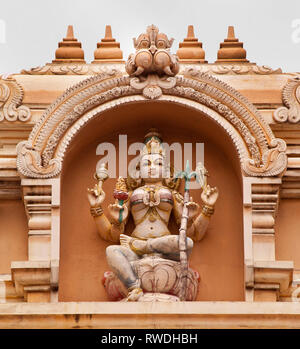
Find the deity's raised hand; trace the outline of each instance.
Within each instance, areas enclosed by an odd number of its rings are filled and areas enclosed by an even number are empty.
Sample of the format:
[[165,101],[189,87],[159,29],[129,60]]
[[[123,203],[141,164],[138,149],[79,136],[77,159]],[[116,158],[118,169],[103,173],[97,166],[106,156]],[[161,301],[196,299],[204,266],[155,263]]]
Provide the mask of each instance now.
[[121,205],[117,202],[119,201],[117,199],[116,202],[113,204],[108,205],[108,211],[110,216],[113,220],[113,221],[117,223],[117,222],[122,223],[120,222],[119,222],[120,212],[122,209],[122,221],[126,220],[128,216],[128,209],[126,205],[125,204]]
[[99,193],[96,189],[96,187],[92,189],[87,188],[87,196],[91,207],[98,207],[102,204],[105,199],[105,193],[101,188],[101,190]]
[[201,196],[203,203],[209,206],[214,206],[216,201],[217,201],[219,193],[217,187],[210,187],[208,184],[203,190]]
[[102,188],[103,182],[109,178],[108,173],[107,167],[107,163],[102,163],[101,165],[95,174],[94,177],[98,182],[92,189],[87,189],[88,193],[87,194],[91,207],[99,207],[105,199],[105,193]]
[[194,202],[192,197],[190,197],[190,201],[185,205],[188,207],[188,213],[189,219],[193,218],[197,215],[199,211],[199,207],[198,203]]

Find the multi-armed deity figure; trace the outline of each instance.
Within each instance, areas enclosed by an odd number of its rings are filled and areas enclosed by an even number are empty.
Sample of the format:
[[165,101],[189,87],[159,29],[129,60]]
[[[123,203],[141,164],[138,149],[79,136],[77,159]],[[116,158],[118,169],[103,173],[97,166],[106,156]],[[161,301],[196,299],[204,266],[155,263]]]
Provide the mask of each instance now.
[[[171,301],[186,300],[195,300],[198,282],[197,273],[191,269],[183,270],[181,258],[181,254],[185,253],[188,259],[193,247],[193,241],[198,241],[202,239],[207,229],[211,216],[214,212],[214,206],[218,196],[218,188],[211,188],[206,182],[202,189],[201,198],[204,204],[201,211],[198,203],[191,201],[186,201],[178,191],[180,179],[170,175],[168,179],[163,177],[167,166],[161,137],[157,132],[152,130],[145,137],[145,145],[141,154],[135,177],[119,178],[114,193],[116,203],[108,205],[108,211],[105,215],[101,206],[105,198],[105,194],[102,188],[102,182],[108,176],[103,165],[97,176],[99,181],[95,188],[88,190],[88,196],[91,208],[91,213],[94,218],[100,237],[105,240],[117,243],[106,248],[107,261],[113,273],[109,273],[106,284],[111,299],[123,299],[129,301],[148,301],[167,300]],[[175,219],[179,229],[183,229],[183,220],[185,220],[184,229],[185,236],[184,241],[184,250],[180,245],[180,236],[171,233],[168,227],[170,219]],[[131,213],[135,226],[130,235],[124,234],[126,224]],[[185,277],[185,284],[181,281]],[[185,287],[184,293],[181,287]]]

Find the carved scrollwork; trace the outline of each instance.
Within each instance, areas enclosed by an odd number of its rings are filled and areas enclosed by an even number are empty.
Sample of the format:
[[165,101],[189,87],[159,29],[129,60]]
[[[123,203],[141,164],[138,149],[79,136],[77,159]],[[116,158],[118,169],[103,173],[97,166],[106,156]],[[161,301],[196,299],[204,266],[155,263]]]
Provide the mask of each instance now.
[[285,141],[281,139],[274,138],[271,143],[269,149],[263,153],[262,158],[262,162],[260,166],[255,166],[253,160],[249,159],[244,159],[242,166],[243,169],[246,174],[252,176],[254,175],[259,176],[273,176],[277,175],[281,173],[285,170],[287,166],[286,145]]
[[42,161],[41,154],[33,148],[29,141],[21,141],[17,146],[17,166],[21,173],[26,176],[32,178],[47,178],[56,176],[61,170],[61,161],[55,158],[50,160],[47,166],[43,166]]
[[138,90],[142,90],[144,97],[151,99],[155,99],[159,98],[162,94],[162,88],[166,90],[171,88],[175,86],[176,85],[176,81],[175,77],[165,77],[161,78],[157,75],[151,74],[144,78],[142,78],[134,77],[130,79],[130,84],[134,89]]
[[298,76],[288,81],[288,82],[284,87],[282,92],[282,96],[283,102],[285,106],[276,109],[273,115],[274,120],[280,123],[288,122],[295,123],[300,122],[300,79]]
[[[102,64],[94,63],[90,64],[80,63],[68,63],[58,64],[52,63],[32,68],[28,70],[23,69],[20,74],[29,75],[94,75],[100,73],[106,72],[109,70],[113,69],[124,72],[126,67],[122,64],[108,64],[109,68]],[[200,72],[205,72],[220,75],[269,75],[282,73],[281,68],[273,69],[265,65],[259,66],[260,65],[230,64],[201,64],[196,68]],[[126,64],[128,66],[134,66],[133,55],[130,56]],[[184,70],[190,65],[188,64],[181,63],[182,70]],[[175,60],[174,56],[172,54],[173,64],[179,64]]]
[[260,66],[255,64],[226,64],[204,64],[197,66],[197,68],[191,65],[181,63],[181,72],[191,68],[195,71],[203,73],[213,74],[220,75],[253,75],[255,74],[260,75],[264,75],[279,74],[283,72],[280,68],[276,69],[272,69],[272,68],[265,65]]
[[0,121],[6,120],[14,122],[15,121],[20,121],[25,122],[29,120],[31,116],[30,109],[26,106],[22,105],[23,95],[23,90],[21,86],[17,83],[15,79],[11,78],[5,79],[0,79]]
[[277,74],[283,72],[279,69],[274,70],[270,67],[263,65],[264,66],[252,65],[240,65],[236,64],[230,65],[217,65],[217,64],[211,66],[211,71],[216,74],[238,74],[236,75],[253,74],[264,75]]
[[116,74],[124,71],[123,65],[119,64],[111,64],[107,67],[102,64],[94,64],[74,63],[72,64],[68,63],[58,64],[50,63],[52,64],[47,64],[43,66],[35,67],[28,70],[23,69],[20,74],[29,75],[93,75],[97,74],[104,73],[115,75]]

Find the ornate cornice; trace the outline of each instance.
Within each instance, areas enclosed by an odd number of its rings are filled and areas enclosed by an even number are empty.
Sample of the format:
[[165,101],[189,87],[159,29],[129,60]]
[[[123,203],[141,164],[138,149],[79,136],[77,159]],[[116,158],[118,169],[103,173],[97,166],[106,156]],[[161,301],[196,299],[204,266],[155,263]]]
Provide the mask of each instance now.
[[115,70],[116,71],[120,71],[125,72],[125,65],[121,63],[116,64],[108,63],[107,64],[101,63],[88,64],[80,63],[59,63],[61,64],[48,63],[47,65],[32,68],[28,70],[22,70],[20,74],[29,75],[94,75],[111,72]]
[[285,152],[285,141],[275,138],[271,130],[254,106],[238,92],[228,85],[209,75],[192,68],[188,68],[182,72],[182,76],[177,75],[180,68],[177,56],[169,52],[174,39],[170,39],[155,26],[151,24],[146,31],[134,40],[135,52],[129,56],[125,66],[128,75],[122,74],[119,70],[110,71],[91,77],[70,88],[48,108],[30,134],[28,141],[19,143],[17,147],[17,165],[20,172],[26,176],[36,178],[49,178],[59,174],[66,149],[72,138],[85,123],[95,117],[103,111],[119,104],[133,102],[139,100],[157,100],[162,99],[188,105],[201,110],[200,106],[205,106],[207,115],[219,123],[231,137],[240,157],[241,166],[245,174],[249,176],[271,176],[280,175],[286,169],[287,159]]
[[282,96],[283,102],[285,106],[277,108],[274,113],[273,117],[276,122],[283,123],[285,122],[296,123],[300,121],[300,77],[296,76],[288,81],[284,87],[282,91]]
[[[105,72],[111,69],[115,69],[124,72],[125,70],[125,63],[120,63],[116,64],[110,63],[98,63],[96,62],[91,64],[75,63],[62,63],[60,64],[50,63],[43,66],[35,67],[28,70],[23,69],[20,74],[27,75],[94,75]],[[281,68],[273,69],[265,65],[259,66],[255,64],[189,64],[181,63],[181,71],[191,67],[199,72],[215,75],[263,75],[282,74]]]
[[22,105],[23,95],[23,90],[21,86],[17,83],[15,79],[10,77],[6,79],[0,79],[0,122],[5,120],[13,122],[18,121],[26,122],[31,118],[31,114],[30,109],[26,106]]
[[281,68],[276,69],[272,69],[272,68],[265,65],[261,66],[254,64],[230,64],[203,64],[195,66],[196,65],[182,65],[182,69],[184,70],[191,67],[199,72],[212,74],[223,75],[264,75],[277,74],[281,74],[282,72]]

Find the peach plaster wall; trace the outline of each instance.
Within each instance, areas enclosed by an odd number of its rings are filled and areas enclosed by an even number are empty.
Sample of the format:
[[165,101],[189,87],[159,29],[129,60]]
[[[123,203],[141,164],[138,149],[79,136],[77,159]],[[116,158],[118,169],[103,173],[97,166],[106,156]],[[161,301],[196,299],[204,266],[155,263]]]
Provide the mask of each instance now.
[[276,256],[276,260],[290,260],[294,261],[295,271],[300,272],[300,255],[299,251],[300,239],[300,228],[299,221],[300,203],[299,199],[281,199],[279,203],[278,215],[276,219],[275,234],[276,250],[275,248]]
[[0,274],[8,274],[12,271],[10,267],[12,261],[23,261],[28,259],[28,227],[23,200],[0,200],[0,270]]

